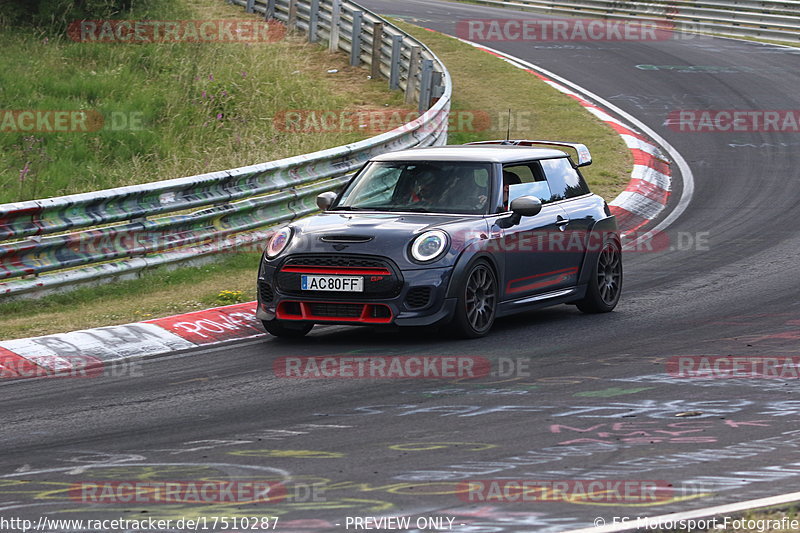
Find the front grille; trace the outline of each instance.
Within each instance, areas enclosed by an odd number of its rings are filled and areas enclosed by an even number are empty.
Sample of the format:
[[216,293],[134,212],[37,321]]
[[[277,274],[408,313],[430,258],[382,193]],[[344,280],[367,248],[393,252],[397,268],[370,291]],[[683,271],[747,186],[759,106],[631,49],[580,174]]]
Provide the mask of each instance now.
[[363,268],[388,268],[386,262],[380,259],[359,256],[332,254],[326,254],[317,256],[293,256],[287,260],[284,266],[304,266],[327,267],[340,267],[344,268],[348,267]]
[[431,287],[414,287],[409,290],[406,296],[406,305],[409,309],[422,308],[428,305],[431,295]]
[[360,317],[363,309],[363,304],[322,303],[309,303],[309,306],[313,315],[318,316],[331,317],[354,318]]
[[[310,296],[351,300],[385,298],[393,298],[399,295],[402,288],[402,279],[399,274],[399,269],[389,260],[372,256],[365,256],[334,254],[326,254],[312,255],[291,255],[280,268],[275,277],[275,287],[280,293],[295,296]],[[303,290],[301,280],[303,275],[357,276],[363,279],[363,292]]]

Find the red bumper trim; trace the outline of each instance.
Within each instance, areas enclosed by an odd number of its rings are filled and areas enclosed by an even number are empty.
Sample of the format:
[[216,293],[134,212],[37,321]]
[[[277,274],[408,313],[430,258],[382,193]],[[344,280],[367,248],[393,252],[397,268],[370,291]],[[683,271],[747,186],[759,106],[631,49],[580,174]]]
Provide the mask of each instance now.
[[[318,322],[346,322],[376,324],[390,324],[393,318],[390,307],[384,304],[341,302],[309,302],[289,300],[280,301],[276,309],[276,318],[283,320],[302,320]],[[342,305],[361,306],[359,317],[347,316],[338,316],[318,315],[313,313],[312,306],[315,304],[327,304]],[[385,316],[375,317],[373,311],[380,308],[385,309],[389,316]],[[289,309],[290,304],[296,304],[299,309],[299,313],[295,310]]]

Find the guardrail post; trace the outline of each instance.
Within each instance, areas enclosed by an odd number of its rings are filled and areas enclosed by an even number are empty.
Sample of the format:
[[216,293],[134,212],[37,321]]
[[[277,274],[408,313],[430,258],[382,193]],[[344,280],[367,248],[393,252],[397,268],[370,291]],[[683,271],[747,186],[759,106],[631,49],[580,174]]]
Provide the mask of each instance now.
[[392,54],[390,66],[390,75],[389,86],[390,90],[397,90],[399,87],[400,69],[401,51],[401,47],[403,39],[402,35],[392,35]]
[[341,0],[332,0],[330,36],[329,47],[329,51],[333,53],[338,52],[340,29],[339,27],[341,15]]
[[265,19],[268,20],[274,19],[275,17],[276,0],[268,0],[267,2],[267,6],[265,12]]
[[308,42],[312,43],[317,42],[318,38],[319,5],[319,0],[311,0],[309,18],[309,27]]
[[372,49],[371,54],[371,75],[373,79],[377,79],[381,73],[380,69],[381,63],[381,53],[383,33],[383,22],[374,22],[373,27]]
[[246,8],[246,12],[249,13],[253,13],[254,11],[254,4],[255,0],[247,0]]
[[408,75],[404,102],[407,104],[411,104],[414,100],[417,84],[417,77],[419,68],[420,52],[421,50],[419,46],[412,46],[411,48],[408,69]]
[[433,70],[433,60],[429,59],[422,60],[422,70],[420,86],[420,96],[418,110],[420,114],[422,114],[429,109],[430,105],[432,76]]
[[363,18],[364,13],[361,11],[354,11],[353,13],[352,34],[350,64],[352,66],[360,66],[361,44],[361,38]]
[[296,27],[297,21],[297,0],[289,0],[289,8],[287,24],[287,29],[292,29]]
[[434,105],[439,98],[443,93],[443,89],[441,85],[443,76],[442,72],[433,71],[431,78],[431,105]]

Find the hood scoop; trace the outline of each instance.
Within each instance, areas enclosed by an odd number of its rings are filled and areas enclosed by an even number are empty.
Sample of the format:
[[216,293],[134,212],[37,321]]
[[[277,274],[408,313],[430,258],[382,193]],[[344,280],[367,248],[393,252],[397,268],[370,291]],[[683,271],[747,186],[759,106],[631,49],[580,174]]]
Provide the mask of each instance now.
[[344,243],[348,244],[355,243],[364,243],[373,240],[374,236],[354,235],[325,235],[319,238],[321,241],[329,243]]

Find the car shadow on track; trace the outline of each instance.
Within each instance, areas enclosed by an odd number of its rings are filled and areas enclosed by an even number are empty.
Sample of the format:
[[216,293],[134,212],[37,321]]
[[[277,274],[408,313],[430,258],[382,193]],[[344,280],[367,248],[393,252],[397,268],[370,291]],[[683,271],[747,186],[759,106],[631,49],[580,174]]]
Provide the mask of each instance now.
[[539,343],[552,335],[583,331],[587,326],[596,327],[600,321],[606,324],[613,319],[614,314],[597,315],[585,315],[572,306],[563,305],[519,314],[501,318],[496,321],[491,332],[485,338],[473,339],[458,338],[446,326],[432,327],[390,327],[348,326],[330,325],[316,326],[307,336],[300,339],[280,339],[268,336],[268,342],[288,346],[319,347],[344,349],[407,348],[441,346],[452,350],[453,345],[474,348],[515,340],[536,339]]

